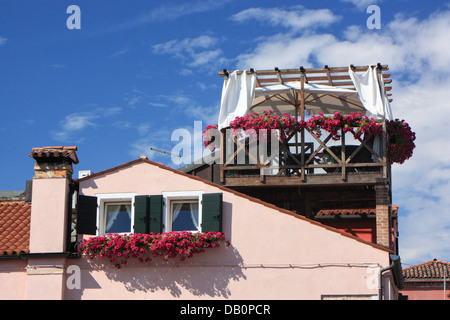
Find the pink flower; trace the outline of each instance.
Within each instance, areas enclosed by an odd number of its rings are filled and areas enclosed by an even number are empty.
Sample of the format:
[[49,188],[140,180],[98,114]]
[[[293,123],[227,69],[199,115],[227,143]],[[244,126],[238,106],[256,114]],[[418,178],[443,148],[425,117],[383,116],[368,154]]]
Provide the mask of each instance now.
[[115,263],[117,267],[127,263],[128,258],[136,258],[141,262],[147,262],[151,261],[150,256],[156,257],[161,256],[165,260],[179,256],[182,261],[190,257],[195,253],[203,252],[206,247],[218,247],[221,243],[225,243],[225,234],[218,232],[209,232],[204,234],[182,231],[180,232],[171,232],[159,234],[143,234],[121,235],[116,234],[90,238],[83,241],[79,247],[79,251],[85,254],[91,259],[97,258],[99,259],[108,256],[111,263]]
[[[382,125],[367,116],[362,116],[360,112],[347,115],[343,115],[336,111],[333,116],[326,116],[321,113],[317,115],[313,115],[308,121],[298,120],[288,114],[284,114],[280,116],[275,115],[273,111],[266,111],[261,115],[253,113],[241,117],[237,117],[230,124],[233,135],[241,137],[241,130],[251,134],[253,138],[262,139],[268,142],[272,139],[278,139],[282,141],[286,139],[293,133],[302,131],[305,128],[320,139],[323,130],[329,133],[332,139],[336,141],[341,139],[341,131],[344,133],[352,133],[356,138],[360,138],[364,133],[366,138],[372,136],[380,136],[382,133]],[[388,141],[388,157],[392,163],[402,163],[407,159],[411,157],[414,147],[415,134],[404,120],[387,121]],[[211,130],[217,130],[217,125],[215,126],[207,126],[204,132],[204,144],[212,150],[215,149],[215,144],[211,142],[212,137]],[[277,136],[270,134],[271,130],[277,130],[281,133]],[[268,131],[259,133],[263,129]]]

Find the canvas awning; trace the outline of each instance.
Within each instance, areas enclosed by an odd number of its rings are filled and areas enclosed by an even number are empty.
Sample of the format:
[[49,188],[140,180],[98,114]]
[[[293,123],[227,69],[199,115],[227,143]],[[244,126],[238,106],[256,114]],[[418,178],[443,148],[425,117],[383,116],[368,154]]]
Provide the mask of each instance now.
[[253,112],[261,113],[267,110],[272,110],[281,115],[287,113],[293,116],[302,116],[322,113],[326,114],[360,112],[378,119],[393,119],[387,92],[391,88],[386,88],[385,84],[390,83],[389,75],[383,73],[388,67],[379,65],[356,67],[352,66],[342,68],[298,69],[254,71],[236,71],[229,73],[225,71],[218,73],[225,77],[222,94],[221,107],[219,118],[219,129],[225,128],[237,116],[241,116]]

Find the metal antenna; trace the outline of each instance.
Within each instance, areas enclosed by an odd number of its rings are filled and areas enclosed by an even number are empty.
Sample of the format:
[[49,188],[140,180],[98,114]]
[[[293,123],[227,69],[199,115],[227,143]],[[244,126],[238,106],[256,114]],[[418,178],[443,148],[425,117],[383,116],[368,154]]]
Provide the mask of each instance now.
[[170,152],[154,148],[150,148],[151,151],[153,151],[161,153],[172,156],[178,157],[180,161],[179,165],[181,168],[181,157],[182,159],[181,155],[177,154],[179,155]]

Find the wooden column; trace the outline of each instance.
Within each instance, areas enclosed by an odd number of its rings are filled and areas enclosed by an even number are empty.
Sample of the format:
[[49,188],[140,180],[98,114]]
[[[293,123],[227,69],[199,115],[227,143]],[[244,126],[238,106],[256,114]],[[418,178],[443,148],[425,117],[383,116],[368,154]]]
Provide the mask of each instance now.
[[[306,129],[302,128],[301,133],[301,179],[304,183],[305,179],[305,130]],[[301,68],[301,87],[300,94],[301,120],[303,120],[304,122],[305,116],[305,101],[304,90],[305,76],[303,72],[303,68]],[[298,120],[297,117],[296,115],[296,120]]]
[[224,171],[226,159],[226,142],[225,129],[222,129],[220,132],[220,177],[220,181],[223,185],[225,182],[225,175]]
[[391,206],[388,187],[385,185],[375,185],[376,199],[376,243],[382,245],[388,248],[391,248],[391,231],[390,216]]

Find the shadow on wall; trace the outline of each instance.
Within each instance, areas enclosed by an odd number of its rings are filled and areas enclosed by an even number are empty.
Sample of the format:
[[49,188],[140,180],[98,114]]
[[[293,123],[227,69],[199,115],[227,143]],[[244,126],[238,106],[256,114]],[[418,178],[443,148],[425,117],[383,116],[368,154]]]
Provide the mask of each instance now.
[[[126,290],[133,293],[155,293],[155,295],[159,295],[166,291],[173,297],[181,297],[186,290],[191,294],[197,296],[206,296],[220,298],[230,298],[231,292],[228,286],[231,281],[238,281],[246,278],[240,266],[242,262],[242,258],[238,252],[232,245],[227,248],[219,248],[206,251],[184,261],[180,261],[176,258],[166,262],[160,258],[156,258],[149,262],[142,263],[129,261],[127,265],[119,269],[111,265],[107,266],[100,260],[89,260],[92,270],[102,270],[110,280],[123,283]],[[210,255],[208,261],[217,261],[215,265],[202,264],[200,258],[204,255]],[[222,263],[218,261],[227,261]],[[110,263],[105,261],[106,264]]]

